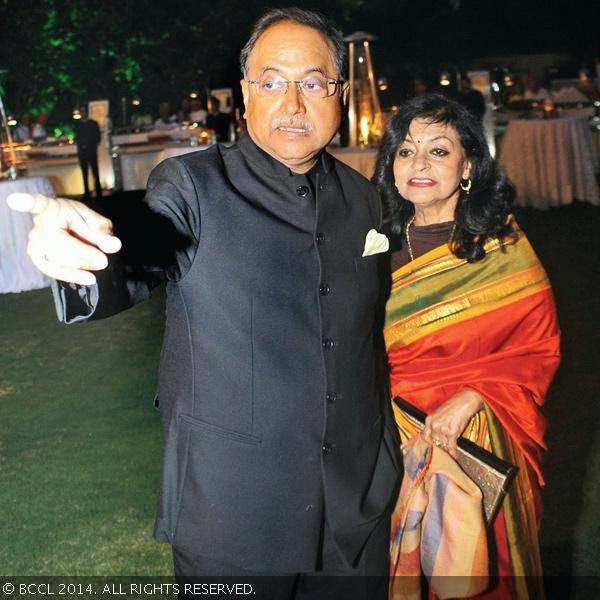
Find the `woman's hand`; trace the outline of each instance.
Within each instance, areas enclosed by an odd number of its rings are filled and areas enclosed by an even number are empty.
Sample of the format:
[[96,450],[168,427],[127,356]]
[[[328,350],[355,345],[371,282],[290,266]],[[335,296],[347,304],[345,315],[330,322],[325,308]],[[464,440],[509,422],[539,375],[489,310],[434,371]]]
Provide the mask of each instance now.
[[463,389],[445,402],[426,418],[423,434],[426,440],[444,448],[454,457],[456,456],[458,437],[462,434],[471,418],[479,411],[483,404],[483,398],[478,392],[468,389]]

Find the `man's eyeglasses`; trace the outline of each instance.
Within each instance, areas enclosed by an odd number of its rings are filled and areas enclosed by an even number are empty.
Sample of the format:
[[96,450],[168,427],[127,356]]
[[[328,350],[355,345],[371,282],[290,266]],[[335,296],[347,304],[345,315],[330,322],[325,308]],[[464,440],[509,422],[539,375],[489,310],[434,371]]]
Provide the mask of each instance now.
[[278,75],[268,74],[264,74],[257,80],[246,80],[247,83],[252,85],[257,95],[262,97],[273,98],[284,95],[288,90],[289,84],[294,83],[302,95],[311,99],[320,99],[333,96],[341,85],[344,83],[344,80],[332,79],[320,76],[310,76],[300,80],[287,80]]

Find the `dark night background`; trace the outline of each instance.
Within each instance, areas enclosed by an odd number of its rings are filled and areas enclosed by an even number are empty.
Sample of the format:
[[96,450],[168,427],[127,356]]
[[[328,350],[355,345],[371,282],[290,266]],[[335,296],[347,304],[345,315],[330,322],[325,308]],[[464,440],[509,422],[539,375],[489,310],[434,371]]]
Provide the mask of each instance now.
[[463,68],[489,65],[474,59],[492,55],[559,52],[569,55],[560,74],[571,78],[581,66],[591,68],[600,51],[597,32],[598,20],[594,2],[506,0],[500,2],[469,0],[432,0],[428,2],[409,2],[402,0],[355,0],[303,1],[223,0],[219,3],[200,0],[174,0],[167,2],[60,0],[0,0],[0,82],[4,89],[8,111],[15,115],[48,113],[51,125],[68,122],[73,108],[92,99],[110,98],[113,118],[117,124],[120,98],[140,95],[144,109],[155,115],[160,100],[169,100],[174,111],[191,89],[233,87],[237,94],[239,75],[237,56],[255,18],[269,6],[297,5],[320,10],[333,19],[345,34],[362,29],[380,37],[372,46],[376,75],[386,77],[391,85],[387,102],[396,102],[406,95],[414,77],[432,78],[445,66]]

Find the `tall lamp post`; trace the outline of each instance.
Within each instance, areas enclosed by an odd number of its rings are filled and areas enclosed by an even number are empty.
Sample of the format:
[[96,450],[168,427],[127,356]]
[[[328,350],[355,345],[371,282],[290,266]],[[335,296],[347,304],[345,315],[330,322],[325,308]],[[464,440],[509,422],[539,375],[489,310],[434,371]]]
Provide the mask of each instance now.
[[[16,158],[12,137],[5,110],[2,96],[3,88],[0,83],[0,120],[1,124],[0,141],[2,141],[2,148],[0,152],[8,154],[9,160],[4,159],[4,162],[8,164],[8,175],[13,179],[17,177]],[[5,75],[8,71],[4,69],[0,69],[0,76]],[[0,162],[0,173],[2,169]]]
[[344,37],[344,41],[348,43],[349,73],[349,89],[348,112],[349,136],[348,145],[352,147],[368,145],[379,141],[383,133],[382,115],[377,90],[370,49],[370,43],[378,38],[366,32],[359,31]]

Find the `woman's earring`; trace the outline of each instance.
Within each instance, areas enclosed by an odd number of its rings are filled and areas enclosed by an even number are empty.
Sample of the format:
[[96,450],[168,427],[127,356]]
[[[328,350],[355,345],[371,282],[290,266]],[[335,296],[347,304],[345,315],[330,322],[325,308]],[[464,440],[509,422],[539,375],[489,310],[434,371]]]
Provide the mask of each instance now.
[[[468,195],[470,192],[472,186],[472,182],[470,178],[466,179],[468,180],[461,179],[460,184],[460,188]],[[463,183],[464,180],[467,183]]]

